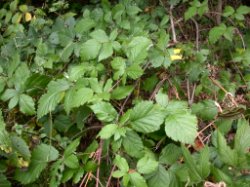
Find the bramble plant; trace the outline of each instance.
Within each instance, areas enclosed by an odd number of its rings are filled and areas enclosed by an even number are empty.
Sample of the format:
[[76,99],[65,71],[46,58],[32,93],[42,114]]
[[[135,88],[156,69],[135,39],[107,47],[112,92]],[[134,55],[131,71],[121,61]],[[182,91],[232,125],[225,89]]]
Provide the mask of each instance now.
[[250,89],[250,31],[248,27],[250,7],[235,3],[228,4],[223,1],[193,0],[150,1],[128,0],[120,1],[94,0],[87,3],[59,0],[30,2],[11,0],[0,5],[0,182],[0,186],[96,186],[160,187],[199,186],[216,186],[248,187],[250,182],[250,128],[249,123]]

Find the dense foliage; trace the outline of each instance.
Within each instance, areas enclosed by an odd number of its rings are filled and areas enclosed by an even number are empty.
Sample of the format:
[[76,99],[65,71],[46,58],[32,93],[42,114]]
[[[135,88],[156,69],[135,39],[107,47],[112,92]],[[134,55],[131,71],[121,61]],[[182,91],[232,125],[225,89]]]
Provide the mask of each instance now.
[[249,124],[250,88],[250,41],[249,18],[250,8],[240,3],[208,0],[135,1],[131,0],[113,1],[67,2],[63,0],[28,2],[13,0],[0,5],[0,182],[0,186],[70,186],[116,186],[147,187],[210,186],[214,185],[239,187],[250,186],[250,128]]

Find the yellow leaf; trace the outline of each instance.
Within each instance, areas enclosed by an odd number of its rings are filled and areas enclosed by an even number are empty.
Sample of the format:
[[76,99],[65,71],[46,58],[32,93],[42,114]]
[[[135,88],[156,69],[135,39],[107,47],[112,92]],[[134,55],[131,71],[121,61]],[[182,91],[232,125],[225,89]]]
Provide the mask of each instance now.
[[22,16],[23,15],[19,15],[17,20],[16,23],[20,23]]
[[1,145],[0,148],[0,150],[4,151],[6,154],[7,152],[7,154],[12,152],[12,148],[7,146]]
[[23,158],[19,158],[18,161],[18,165],[23,168],[24,166],[25,168],[29,166],[29,162],[24,160]]
[[177,48],[175,49],[174,50],[174,54],[179,54],[181,51],[181,49]]
[[172,61],[177,60],[181,60],[182,59],[182,55],[171,55],[170,58]]
[[25,14],[25,21],[28,22],[32,19],[32,15],[28,12],[26,13]]

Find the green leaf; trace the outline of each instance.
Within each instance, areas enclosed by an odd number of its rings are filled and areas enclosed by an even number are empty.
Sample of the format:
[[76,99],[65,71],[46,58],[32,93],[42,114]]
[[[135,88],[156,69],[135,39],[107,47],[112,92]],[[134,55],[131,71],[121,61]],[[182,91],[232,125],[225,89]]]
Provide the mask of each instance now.
[[138,6],[132,5],[127,7],[126,8],[127,14],[131,16],[137,16],[135,15],[142,11]]
[[181,147],[185,161],[185,162],[187,165],[190,171],[190,176],[193,180],[197,181],[201,181],[202,179],[200,175],[197,167],[193,157],[192,156],[187,148],[183,145]]
[[187,11],[185,12],[184,17],[186,21],[195,16],[197,12],[197,8],[192,6],[193,7],[189,7]]
[[166,93],[165,94],[161,88],[156,95],[155,98],[156,102],[160,105],[164,107],[166,107],[168,104],[168,95]]
[[84,168],[80,167],[79,168],[75,174],[73,179],[73,183],[75,184],[79,183],[82,178],[83,175],[85,171],[84,172]]
[[84,75],[87,70],[86,66],[83,62],[83,64],[71,66],[68,73],[69,75],[69,80],[74,81],[76,81]]
[[212,171],[213,175],[214,176],[216,181],[223,181],[227,184],[233,184],[232,177],[221,170],[219,168],[213,167]]
[[57,104],[61,101],[64,96],[64,92],[49,92],[45,94],[39,99],[39,101],[37,113],[38,118],[40,118],[52,111],[56,108]]
[[172,115],[177,113],[181,113],[182,114],[188,112],[188,103],[184,101],[177,101],[173,100],[169,102],[166,108],[166,112],[168,115]]
[[100,102],[95,104],[90,107],[96,115],[98,119],[104,122],[109,122],[113,121],[117,117],[117,113],[116,111],[110,103],[102,102]]
[[61,183],[65,183],[70,180],[73,176],[75,171],[74,169],[68,169],[63,171],[63,175],[61,181]]
[[203,148],[200,152],[199,165],[197,166],[199,171],[200,176],[204,179],[205,179],[209,176],[210,172],[210,167],[211,165],[209,161],[210,157],[209,146],[208,148],[207,146]]
[[69,115],[70,110],[75,107],[79,107],[79,106],[83,105],[92,99],[93,95],[93,93],[92,89],[88,88],[82,88],[78,89],[72,88],[66,92],[64,103],[65,110]]
[[102,43],[109,42],[109,38],[105,32],[104,30],[99,29],[94,31],[90,34],[91,37],[100,43]]
[[11,109],[13,108],[18,104],[19,98],[18,96],[15,96],[11,98],[8,105],[8,108]]
[[95,39],[91,39],[82,44],[80,51],[80,55],[83,60],[91,60],[95,59],[98,55],[101,48],[101,44],[97,41]]
[[163,164],[167,164],[169,165],[173,164],[179,159],[181,155],[181,151],[180,147],[179,147],[172,143],[169,144],[162,149],[159,159],[159,162]]
[[132,131],[127,131],[125,137],[123,139],[122,143],[125,150],[127,154],[133,157],[140,158],[143,154],[143,152],[142,152],[144,148],[143,143],[141,138],[136,132]]
[[117,130],[118,126],[115,124],[107,124],[109,125],[105,125],[98,134],[99,137],[103,139],[108,139],[112,136],[114,135]]
[[25,171],[20,170],[16,170],[15,175],[15,179],[21,183],[22,184],[28,184],[33,182],[39,177],[41,173],[46,167],[48,162],[53,161],[57,159],[59,155],[58,151],[53,147],[45,144],[40,144],[32,151],[31,162],[27,170]]
[[114,178],[119,178],[125,175],[125,173],[123,171],[117,170],[113,172],[112,175]]
[[125,59],[120,57],[116,57],[111,61],[111,65],[112,69],[116,70],[115,71],[114,76],[114,80],[119,80],[117,79],[125,73],[126,66]]
[[133,86],[120,86],[122,87],[118,87],[112,91],[111,96],[112,99],[120,100],[125,98],[131,93],[134,88]]
[[231,149],[227,144],[226,140],[222,134],[221,135],[220,131],[216,131],[217,133],[217,146],[220,159],[227,164],[234,166],[238,165],[237,164],[237,156],[236,151]]
[[217,106],[215,105],[214,101],[210,100],[203,100],[203,101],[196,104],[193,104],[192,107],[192,112],[200,117],[204,120],[211,120],[215,118],[217,116],[218,112]]
[[66,80],[62,79],[60,79],[56,81],[51,81],[48,86],[48,92],[42,96],[39,100],[38,108],[37,113],[38,118],[40,118],[49,113],[53,111],[57,105],[62,99],[63,98],[65,93],[63,92],[65,91],[69,88],[69,84]]
[[233,7],[229,6],[225,6],[223,13],[223,16],[226,17],[233,15],[235,11]]
[[249,14],[250,12],[250,7],[246,6],[239,6],[236,11],[238,14],[243,14],[241,15]]
[[147,52],[150,47],[151,47],[152,43],[150,39],[142,36],[137,36],[132,39],[127,46],[127,49],[126,47],[125,52],[128,58],[134,63],[139,63],[143,62],[143,60],[147,57],[148,53]]
[[71,155],[71,154],[75,152],[80,143],[80,139],[79,138],[75,140],[69,144],[66,148],[64,152],[64,156],[67,157]]
[[131,78],[135,80],[142,76],[144,71],[143,70],[138,64],[134,64],[132,65],[126,69],[126,74]]
[[65,62],[69,61],[69,57],[72,55],[75,45],[75,43],[71,42],[68,44],[66,44],[68,45],[64,47],[64,48],[60,53],[60,59],[64,62]]
[[223,35],[226,39],[232,42],[235,31],[235,27],[227,27],[227,28],[224,34]]
[[30,154],[29,148],[26,142],[21,138],[17,136],[11,136],[10,138],[11,140],[12,148],[17,152],[23,157],[27,160],[29,160],[30,156],[31,158],[31,152]]
[[167,172],[165,168],[161,165],[159,165],[156,171],[149,177],[148,181],[148,185],[151,187],[168,187],[170,186],[170,182],[171,180],[169,172]]
[[20,111],[24,113],[24,114],[31,115],[35,114],[35,104],[32,98],[33,97],[29,97],[31,96],[25,94],[21,94],[19,100]]
[[185,112],[181,113],[177,113],[170,115],[167,116],[165,120],[165,131],[167,135],[168,136],[173,139],[173,140],[183,142],[181,143],[193,144],[195,139],[197,135],[197,120],[195,116],[189,113]]
[[2,94],[1,99],[1,100],[6,101],[12,98],[13,97],[17,96],[18,95],[18,91],[14,89],[6,89],[4,93]]
[[129,170],[129,166],[125,158],[121,157],[120,155],[116,155],[115,160],[114,158],[114,163],[118,168],[118,169],[124,173],[128,172]]
[[25,84],[25,88],[26,92],[30,95],[34,95],[40,92],[42,91],[40,90],[44,90],[44,89],[47,85],[50,82],[51,78],[45,75],[40,74],[38,73],[34,73],[36,74],[32,74],[26,81]]
[[139,103],[132,109],[132,111],[130,117],[130,122],[133,129],[139,132],[146,133],[148,133],[156,131],[160,129],[160,127],[164,120],[165,115],[164,114],[159,107],[153,104],[152,102],[148,101],[144,101]]
[[137,169],[139,173],[144,174],[149,174],[155,171],[158,167],[158,162],[147,156],[146,156],[142,158],[137,162]]
[[[6,82],[4,79],[5,78],[0,77],[0,93],[4,90]],[[1,66],[0,68],[1,69]],[[1,70],[0,71],[1,73]]]
[[101,61],[108,58],[112,56],[113,52],[113,50],[112,43],[110,42],[105,43],[103,44],[101,49],[100,52],[98,59],[98,61]]
[[72,169],[77,169],[79,166],[79,162],[77,156],[73,154],[72,154],[68,156],[64,159],[64,164],[68,167]]
[[85,18],[81,19],[77,22],[75,26],[75,30],[76,32],[81,34],[87,31],[88,31],[96,25],[96,23],[90,18]]
[[11,187],[12,185],[11,184],[7,179],[5,175],[1,174],[0,175],[0,186],[3,187]]
[[134,173],[129,173],[130,181],[131,182],[133,186],[138,187],[146,187],[148,186],[145,179],[138,173],[136,172],[132,172]]
[[241,153],[247,153],[249,149],[250,145],[250,129],[249,124],[246,120],[240,119],[238,122],[238,128],[235,137],[234,148],[240,152]]
[[1,109],[0,110],[0,149],[7,153],[11,152],[12,150],[12,146],[11,141],[9,135],[9,134],[6,130],[5,128],[6,126],[4,122]]
[[221,36],[225,33],[226,29],[226,26],[224,24],[220,24],[222,25],[214,27],[209,31],[209,41],[213,44],[217,42]]

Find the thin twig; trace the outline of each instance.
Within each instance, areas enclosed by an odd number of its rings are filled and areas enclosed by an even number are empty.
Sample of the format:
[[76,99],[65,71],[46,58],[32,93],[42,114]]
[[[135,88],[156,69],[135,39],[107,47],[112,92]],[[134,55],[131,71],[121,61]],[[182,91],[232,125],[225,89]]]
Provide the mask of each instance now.
[[222,7],[223,3],[222,0],[218,0],[217,7],[217,9],[218,13],[221,13],[216,15],[216,21],[217,25],[220,25],[221,21]]
[[175,29],[173,17],[172,13],[173,5],[172,6],[171,4],[169,13],[170,17],[170,19],[172,34],[174,44],[175,43],[177,43],[177,41]]
[[194,96],[196,87],[196,83],[195,82],[192,89],[191,100],[191,106],[194,100]]
[[174,5],[170,5],[170,10],[168,10],[162,1],[163,0],[160,0],[161,5],[165,8],[166,12],[169,12],[170,20],[172,35],[173,39],[173,43],[177,43],[177,39],[175,29],[175,25],[172,12],[173,6]]
[[96,173],[96,183],[95,187],[99,187],[100,176],[100,172],[101,158],[103,146],[103,141],[101,138],[99,145],[98,154],[97,156],[98,160],[97,158],[98,162],[98,167]]
[[162,79],[156,86],[149,99],[150,100],[154,99],[155,96],[162,86],[167,79],[167,77],[166,77]]
[[113,165],[112,169],[107,182],[106,187],[109,187],[111,182],[112,176],[113,173],[116,167],[117,166]]
[[196,20],[192,18],[191,20],[192,20],[195,25],[196,31],[196,51],[200,50],[199,49],[199,26]]
[[187,90],[188,101],[189,107],[191,104],[190,99],[191,101],[190,96],[190,87],[189,80],[188,78],[186,82],[187,86],[186,84]]

